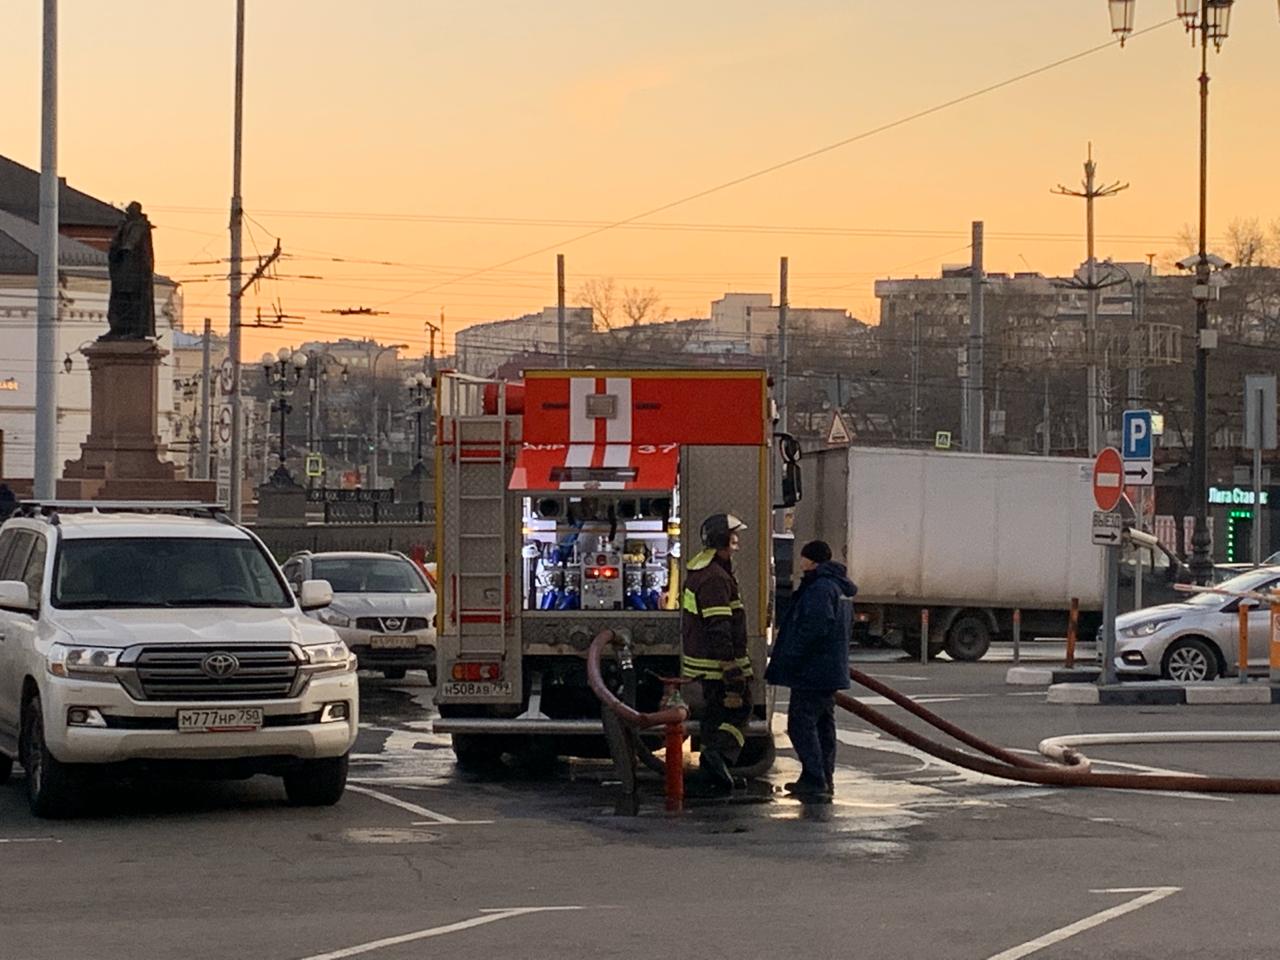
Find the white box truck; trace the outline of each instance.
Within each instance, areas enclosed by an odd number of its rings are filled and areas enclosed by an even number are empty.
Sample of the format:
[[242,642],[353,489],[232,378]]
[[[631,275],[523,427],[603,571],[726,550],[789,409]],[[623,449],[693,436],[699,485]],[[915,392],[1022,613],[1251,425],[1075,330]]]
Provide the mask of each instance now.
[[[946,650],[953,659],[978,660],[995,638],[1011,636],[1014,610],[1021,610],[1024,637],[1065,636],[1072,598],[1079,600],[1081,638],[1091,638],[1099,625],[1103,600],[1105,551],[1091,542],[1092,462],[1080,459],[858,447],[847,447],[805,454],[806,495],[796,511],[796,539],[826,538],[845,560],[858,587],[855,639],[879,638],[919,654],[923,610],[929,610],[929,644],[931,655]],[[1144,605],[1175,600],[1172,583],[1184,578],[1184,567],[1165,548],[1129,545],[1121,558],[1121,607],[1133,606],[1135,574],[1141,559]]]

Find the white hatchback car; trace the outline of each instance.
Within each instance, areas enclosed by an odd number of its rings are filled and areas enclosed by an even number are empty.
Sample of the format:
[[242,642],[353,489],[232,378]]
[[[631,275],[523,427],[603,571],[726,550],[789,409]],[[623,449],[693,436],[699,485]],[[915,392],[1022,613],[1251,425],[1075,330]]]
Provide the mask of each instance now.
[[[1149,607],[1117,617],[1115,669],[1119,675],[1160,677],[1184,682],[1212,680],[1223,674],[1235,673],[1239,646],[1239,598],[1232,595],[1252,592],[1266,594],[1280,587],[1280,566],[1256,568],[1218,584],[1215,593],[1199,593],[1182,602]],[[1269,663],[1270,611],[1266,605],[1254,605],[1248,616],[1248,654],[1250,664],[1263,665]]]
[[197,763],[201,773],[234,776],[268,773],[282,776],[289,800],[296,804],[334,804],[342,795],[358,723],[358,691],[354,657],[331,628],[305,615],[331,601],[331,588],[320,580],[304,584],[296,600],[263,544],[241,526],[209,516],[84,512],[13,518],[0,527],[0,782],[7,778],[16,759],[25,767],[29,805],[38,816],[64,815],[92,803],[88,786],[96,773],[157,769],[180,772]]

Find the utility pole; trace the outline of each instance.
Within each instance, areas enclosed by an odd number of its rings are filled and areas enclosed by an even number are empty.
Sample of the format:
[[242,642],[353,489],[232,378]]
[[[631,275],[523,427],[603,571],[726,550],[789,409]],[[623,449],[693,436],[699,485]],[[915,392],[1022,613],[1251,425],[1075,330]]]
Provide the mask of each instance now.
[[210,479],[211,439],[212,427],[212,409],[211,398],[212,390],[211,347],[212,333],[211,328],[212,322],[210,318],[205,318],[204,323],[202,350],[201,403],[200,423],[199,468],[196,478],[206,480]]
[[1087,256],[1085,289],[1087,293],[1086,342],[1087,365],[1086,383],[1088,448],[1090,456],[1096,455],[1101,448],[1099,408],[1099,377],[1097,339],[1098,288],[1096,272],[1094,200],[1111,197],[1128,188],[1129,184],[1117,182],[1101,185],[1096,184],[1097,166],[1092,157],[1092,146],[1090,142],[1084,167],[1085,175],[1082,192],[1060,185],[1051,192],[1068,197],[1083,198],[1086,202]]
[[1050,419],[1051,415],[1050,398],[1050,386],[1049,375],[1046,369],[1044,377],[1044,388],[1042,416],[1043,420],[1043,454],[1046,458],[1051,455],[1051,434]]
[[917,310],[913,315],[911,359],[911,426],[910,439],[914,442],[919,440],[920,380],[920,332],[920,314]]
[[566,315],[565,284],[565,260],[563,254],[557,254],[557,325],[559,366],[563,369],[568,368],[568,353]]
[[243,213],[241,190],[242,176],[244,36],[245,24],[245,0],[237,0],[236,7],[233,155],[233,187],[230,207],[229,302],[228,349],[232,372],[230,396],[232,420],[230,446],[230,510],[233,521],[242,521],[244,457],[243,410],[241,372],[241,304],[243,292],[241,270]]
[[44,0],[43,18],[42,112],[41,170],[39,190],[39,233],[36,366],[36,411],[34,459],[34,494],[37,499],[53,499],[56,491],[57,461],[57,405],[58,401],[57,362],[58,273],[59,261],[59,206],[57,168],[57,0]]
[[984,343],[984,225],[981,220],[972,223],[971,266],[969,308],[970,316],[968,340],[966,394],[968,398],[963,436],[964,451],[975,453],[984,452]]
[[782,432],[787,432],[788,428],[789,361],[788,350],[788,315],[789,311],[788,288],[788,258],[784,256],[780,260],[780,291],[778,317],[778,328],[780,363],[780,372],[778,398],[779,420]]

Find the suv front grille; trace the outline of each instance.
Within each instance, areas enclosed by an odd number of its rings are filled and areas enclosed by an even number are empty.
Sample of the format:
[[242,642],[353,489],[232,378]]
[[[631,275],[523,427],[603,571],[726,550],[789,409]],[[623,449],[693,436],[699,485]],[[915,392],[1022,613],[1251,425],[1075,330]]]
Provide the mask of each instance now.
[[[182,700],[221,701],[289,698],[293,694],[300,664],[291,646],[184,645],[180,646],[147,646],[139,652],[133,662],[137,675],[139,691],[145,700],[176,701]],[[237,668],[225,676],[211,676],[203,667],[206,657],[218,653],[230,654],[238,663]]]
[[428,624],[427,618],[417,617],[361,617],[356,619],[355,624],[356,628],[375,632],[396,634],[427,630]]

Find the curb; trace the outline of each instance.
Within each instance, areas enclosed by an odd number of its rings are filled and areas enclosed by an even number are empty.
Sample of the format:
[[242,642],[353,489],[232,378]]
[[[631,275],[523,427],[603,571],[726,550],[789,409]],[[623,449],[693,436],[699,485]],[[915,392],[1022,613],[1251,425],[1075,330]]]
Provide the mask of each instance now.
[[1100,670],[1096,668],[1076,668],[1026,667],[1018,666],[1009,669],[1006,676],[1006,683],[1012,685],[1039,686],[1048,686],[1056,684],[1091,683],[1097,680],[1100,675]]
[[1167,682],[1131,682],[1122,684],[1101,686],[1095,684],[1061,683],[1050,685],[1046,702],[1057,704],[1084,705],[1173,705],[1280,704],[1280,688],[1265,684],[1214,683],[1182,684]]

